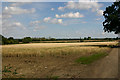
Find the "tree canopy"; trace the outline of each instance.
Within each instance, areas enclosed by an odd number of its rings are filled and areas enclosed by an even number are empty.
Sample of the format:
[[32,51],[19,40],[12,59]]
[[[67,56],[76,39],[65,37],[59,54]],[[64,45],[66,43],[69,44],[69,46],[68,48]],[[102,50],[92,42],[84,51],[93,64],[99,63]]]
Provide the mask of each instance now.
[[120,0],[119,2],[115,2],[110,6],[106,7],[106,9],[103,14],[103,15],[105,19],[105,21],[103,23],[105,33],[106,32],[114,32],[115,34],[119,34],[120,32]]

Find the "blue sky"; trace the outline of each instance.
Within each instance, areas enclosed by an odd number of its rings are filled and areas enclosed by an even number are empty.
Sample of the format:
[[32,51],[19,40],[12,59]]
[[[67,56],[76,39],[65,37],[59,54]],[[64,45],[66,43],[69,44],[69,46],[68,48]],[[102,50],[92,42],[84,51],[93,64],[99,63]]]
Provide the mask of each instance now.
[[11,37],[10,36],[17,38],[20,38],[28,36],[33,37],[45,37],[64,38],[70,38],[89,37],[87,36],[96,37],[116,37],[118,36],[113,33],[104,33],[102,23],[104,21],[104,17],[102,15],[106,7],[112,4],[111,2],[90,2],[86,3],[82,2],[74,2],[70,1],[72,2],[18,2],[14,3],[10,2],[3,2],[2,7],[3,24],[2,25],[2,34],[7,37]]

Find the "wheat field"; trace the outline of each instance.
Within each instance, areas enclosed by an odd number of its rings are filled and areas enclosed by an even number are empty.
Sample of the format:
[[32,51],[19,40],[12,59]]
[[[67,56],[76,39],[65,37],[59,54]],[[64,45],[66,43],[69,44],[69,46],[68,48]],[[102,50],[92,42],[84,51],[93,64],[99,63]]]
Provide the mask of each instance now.
[[105,47],[98,48],[100,47],[96,45],[115,45],[118,43],[116,42],[84,42],[82,43],[37,43],[23,44],[7,45],[2,46],[2,52],[3,56],[28,56],[26,55],[31,56],[45,55],[50,54],[66,54],[77,53],[75,54],[79,53],[83,54],[88,53],[92,53],[93,51],[96,52],[109,50],[109,48],[103,48]]
[[[92,69],[94,69],[94,66],[96,63],[91,64],[87,66],[82,64],[76,63],[76,60],[79,60],[80,57],[85,56],[90,56],[99,53],[105,53],[109,54],[109,53],[111,50],[110,45],[115,45],[118,43],[116,42],[83,42],[81,43],[37,43],[23,44],[5,45],[2,46],[2,59],[3,65],[2,63],[3,70],[2,68],[3,73],[3,75],[2,73],[3,78],[40,78],[46,78],[51,77],[58,76],[62,78],[70,78],[73,76],[79,77],[78,74],[81,76],[88,76],[89,74],[88,72]],[[107,45],[108,47],[104,46]],[[83,72],[82,73],[82,74],[79,73]],[[94,56],[93,57],[94,59]],[[96,61],[96,58],[95,59]]]

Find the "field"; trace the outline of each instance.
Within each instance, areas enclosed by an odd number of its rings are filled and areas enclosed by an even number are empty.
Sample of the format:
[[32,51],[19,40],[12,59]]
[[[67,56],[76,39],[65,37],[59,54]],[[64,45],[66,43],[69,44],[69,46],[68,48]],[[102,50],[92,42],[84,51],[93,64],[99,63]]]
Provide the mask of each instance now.
[[82,42],[80,43],[38,43],[22,44],[8,45],[4,45],[2,46],[3,66],[2,64],[3,70],[3,78],[44,78],[72,78],[95,77],[99,77],[95,75],[92,75],[97,72],[93,70],[97,68],[100,64],[102,60],[103,59],[108,56],[112,49],[112,46],[117,44],[117,42]]

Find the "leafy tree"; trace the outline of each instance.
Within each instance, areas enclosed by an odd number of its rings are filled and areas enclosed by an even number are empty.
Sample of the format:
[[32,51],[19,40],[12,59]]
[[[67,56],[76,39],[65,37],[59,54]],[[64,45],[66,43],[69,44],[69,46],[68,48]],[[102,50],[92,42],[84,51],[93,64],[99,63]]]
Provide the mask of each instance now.
[[85,38],[84,36],[84,40],[87,40],[86,36]]
[[14,38],[13,37],[9,37],[8,40],[8,44],[14,44],[15,42],[14,43]]
[[47,39],[44,37],[43,37],[39,40],[44,41]]
[[9,37],[8,40],[14,40],[14,38],[13,37]]
[[103,23],[105,33],[106,32],[114,32],[115,34],[119,34],[120,32],[120,0],[119,2],[115,2],[110,6],[106,7],[106,9],[103,14],[103,15],[105,19],[105,21]]
[[2,35],[0,35],[0,45],[2,45]]
[[89,40],[91,40],[91,37],[86,38]]
[[23,38],[22,42],[24,43],[28,43],[32,42],[32,41],[31,37],[27,37]]

